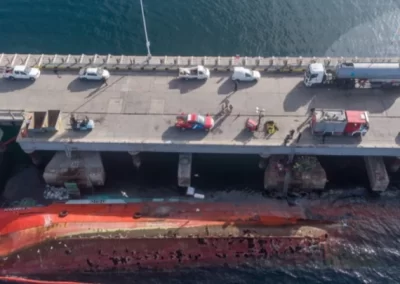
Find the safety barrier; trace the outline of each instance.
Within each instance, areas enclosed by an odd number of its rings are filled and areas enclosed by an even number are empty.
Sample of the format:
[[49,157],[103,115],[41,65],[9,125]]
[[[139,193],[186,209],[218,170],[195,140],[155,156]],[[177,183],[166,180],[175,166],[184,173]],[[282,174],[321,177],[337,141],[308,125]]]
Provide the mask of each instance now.
[[322,62],[329,70],[339,63],[349,62],[370,63],[400,63],[400,57],[384,58],[373,57],[369,58],[321,57],[242,57],[238,56],[228,57],[211,57],[205,56],[201,57],[161,56],[154,56],[150,57],[144,56],[106,55],[87,55],[83,54],[79,55],[60,55],[56,54],[52,55],[42,54],[0,54],[0,67],[20,65],[34,66],[45,69],[58,70],[69,69],[74,70],[90,66],[103,67],[110,70],[150,70],[159,71],[176,70],[180,67],[203,65],[214,71],[231,71],[234,67],[241,66],[256,70],[270,72],[304,72],[307,65],[313,62]]

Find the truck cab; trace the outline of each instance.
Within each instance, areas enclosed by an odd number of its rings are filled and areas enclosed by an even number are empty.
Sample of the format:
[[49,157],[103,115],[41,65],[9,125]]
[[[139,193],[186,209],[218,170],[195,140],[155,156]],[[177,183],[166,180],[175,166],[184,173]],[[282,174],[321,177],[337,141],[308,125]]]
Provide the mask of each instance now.
[[304,77],[304,83],[306,87],[311,87],[315,85],[323,84],[326,79],[327,75],[326,70],[323,64],[321,63],[313,63],[309,64],[305,72]]
[[251,70],[247,68],[239,67],[234,67],[234,71],[232,76],[232,80],[234,81],[253,82],[257,82],[261,77],[260,73],[259,71]]

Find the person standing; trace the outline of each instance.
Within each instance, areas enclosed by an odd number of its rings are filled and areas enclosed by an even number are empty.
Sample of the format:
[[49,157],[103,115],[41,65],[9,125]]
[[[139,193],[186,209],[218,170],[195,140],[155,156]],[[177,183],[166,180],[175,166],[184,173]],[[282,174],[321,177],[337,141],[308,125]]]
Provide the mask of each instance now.
[[235,93],[238,89],[238,82],[236,79],[234,82],[234,91]]

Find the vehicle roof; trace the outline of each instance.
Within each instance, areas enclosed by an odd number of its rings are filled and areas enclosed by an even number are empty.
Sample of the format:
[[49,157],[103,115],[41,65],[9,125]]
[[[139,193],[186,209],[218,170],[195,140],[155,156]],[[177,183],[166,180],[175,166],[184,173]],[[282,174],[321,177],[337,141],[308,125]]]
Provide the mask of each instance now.
[[367,122],[367,116],[365,111],[352,111],[348,110],[350,111],[346,111],[346,115],[348,123],[363,123]]
[[321,63],[311,63],[309,67],[311,72],[324,72],[325,70],[325,68],[323,64]]
[[329,123],[336,122],[341,123],[346,121],[346,115],[344,110],[326,110],[320,109],[322,110],[315,110],[314,112],[314,116],[317,122],[331,122]]
[[17,65],[13,67],[14,71],[24,71],[26,68],[26,66],[22,65]]
[[240,73],[251,72],[251,70],[247,68],[241,67],[234,67],[234,73]]
[[98,68],[96,67],[88,67],[90,68],[86,68],[86,72],[89,73],[97,73],[98,72]]

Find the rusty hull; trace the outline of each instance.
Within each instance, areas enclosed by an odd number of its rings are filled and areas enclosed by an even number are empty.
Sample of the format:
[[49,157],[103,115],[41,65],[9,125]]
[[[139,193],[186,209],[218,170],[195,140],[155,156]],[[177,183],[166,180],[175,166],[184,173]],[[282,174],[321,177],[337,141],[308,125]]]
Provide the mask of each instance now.
[[384,206],[372,203],[348,203],[316,201],[290,206],[286,201],[270,200],[264,200],[258,203],[219,203],[195,202],[191,203],[167,202],[156,202],[129,204],[77,205],[55,204],[46,207],[7,209],[0,212],[0,274],[23,275],[69,272],[132,271],[147,269],[173,269],[177,267],[219,265],[234,265],[255,261],[263,261],[267,263],[306,262],[310,260],[325,261],[330,252],[330,241],[335,232],[330,230],[344,219],[348,222],[367,222],[381,218],[397,220],[400,213],[398,206]]

